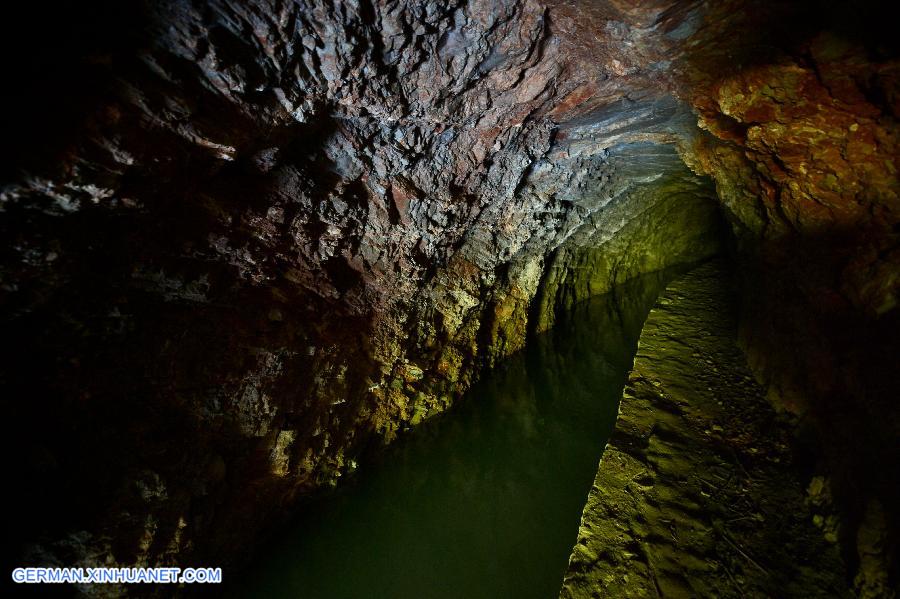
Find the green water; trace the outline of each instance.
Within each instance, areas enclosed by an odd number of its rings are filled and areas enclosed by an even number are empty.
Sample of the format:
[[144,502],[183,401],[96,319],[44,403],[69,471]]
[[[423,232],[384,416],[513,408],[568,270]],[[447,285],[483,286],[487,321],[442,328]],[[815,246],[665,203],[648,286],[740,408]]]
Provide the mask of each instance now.
[[486,376],[451,411],[424,423],[362,469],[338,491],[309,506],[236,578],[229,590],[233,597],[284,597],[341,599],[516,598],[556,598],[603,447],[614,425],[618,404],[643,321],[668,275],[660,274],[642,278],[581,305],[552,331],[533,340],[529,348]]

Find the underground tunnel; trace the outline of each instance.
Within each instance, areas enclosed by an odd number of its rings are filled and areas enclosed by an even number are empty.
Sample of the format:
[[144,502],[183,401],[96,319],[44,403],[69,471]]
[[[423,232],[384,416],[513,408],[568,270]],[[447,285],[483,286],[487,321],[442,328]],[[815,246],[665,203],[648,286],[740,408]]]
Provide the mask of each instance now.
[[0,380],[8,486],[3,549],[7,589],[15,596],[138,597],[192,596],[338,598],[897,597],[900,487],[900,308],[900,59],[891,2],[707,0],[95,0],[3,6],[3,143],[0,189]]

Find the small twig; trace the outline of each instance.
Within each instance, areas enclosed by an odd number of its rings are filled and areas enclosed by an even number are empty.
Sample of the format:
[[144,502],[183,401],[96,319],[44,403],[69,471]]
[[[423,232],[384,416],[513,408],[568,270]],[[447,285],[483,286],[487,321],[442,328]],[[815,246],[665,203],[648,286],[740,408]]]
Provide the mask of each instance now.
[[754,515],[743,515],[739,517],[726,520],[727,523],[731,523],[740,521],[745,520],[751,519],[755,520],[756,519]]
[[708,485],[710,487],[717,490],[721,490],[721,488],[702,477],[696,474],[696,478]]
[[712,475],[720,480],[725,482],[726,483],[732,479],[733,475],[733,470],[731,470],[728,477],[727,478],[722,476],[715,472],[711,472]]
[[768,571],[746,553],[734,542],[729,538],[728,534],[723,531],[723,538],[737,551],[746,559],[753,565],[766,575],[768,576],[770,575]]
[[732,480],[734,475],[734,471],[732,471],[729,476],[727,480],[723,483],[720,489],[715,493],[713,495],[711,499],[717,499],[720,493],[724,492],[730,484]]
[[652,577],[653,582],[657,593],[657,597],[661,599],[664,595],[661,588],[655,571],[651,564],[648,561],[648,568]]
[[752,482],[756,482],[746,469],[738,457],[736,452],[732,448],[731,452],[734,459],[736,463],[740,468],[743,472],[748,480]]
[[722,564],[723,568],[731,581],[733,585],[739,594],[741,598],[745,597],[745,596],[741,587],[737,582],[727,566],[723,562]]
[[750,514],[753,510],[744,510],[742,511],[737,508],[741,507],[735,502],[724,506],[731,512],[738,514],[742,516],[746,516]]

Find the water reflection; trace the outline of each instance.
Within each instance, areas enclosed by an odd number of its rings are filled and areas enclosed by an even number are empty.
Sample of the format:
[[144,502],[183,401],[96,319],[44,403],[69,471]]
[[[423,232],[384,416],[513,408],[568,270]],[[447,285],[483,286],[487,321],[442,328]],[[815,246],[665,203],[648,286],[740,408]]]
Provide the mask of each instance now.
[[674,273],[670,271],[639,278],[611,293],[578,306],[550,332],[534,339],[528,349],[485,377],[453,410],[424,424],[388,450],[375,464],[368,465],[351,484],[313,505],[255,560],[230,590],[233,596],[293,597],[339,599],[372,598],[556,598],[600,454],[613,427],[626,374],[631,365],[640,328],[659,291]]

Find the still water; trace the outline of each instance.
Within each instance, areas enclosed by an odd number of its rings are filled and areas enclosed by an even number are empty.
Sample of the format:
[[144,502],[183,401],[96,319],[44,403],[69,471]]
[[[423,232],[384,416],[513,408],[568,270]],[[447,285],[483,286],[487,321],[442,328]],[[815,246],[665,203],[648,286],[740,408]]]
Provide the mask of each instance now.
[[579,306],[550,332],[533,339],[528,348],[485,376],[451,411],[427,421],[387,450],[375,463],[367,464],[344,487],[302,510],[302,514],[247,567],[229,589],[232,597],[290,597],[314,599],[556,598],[576,535],[582,510],[607,439],[614,426],[619,401],[641,327],[659,291],[672,272],[645,276]]

